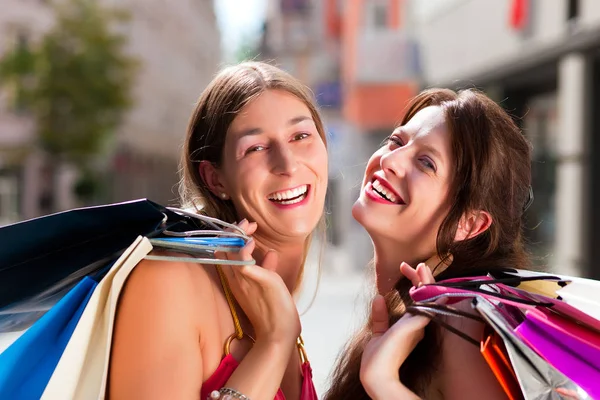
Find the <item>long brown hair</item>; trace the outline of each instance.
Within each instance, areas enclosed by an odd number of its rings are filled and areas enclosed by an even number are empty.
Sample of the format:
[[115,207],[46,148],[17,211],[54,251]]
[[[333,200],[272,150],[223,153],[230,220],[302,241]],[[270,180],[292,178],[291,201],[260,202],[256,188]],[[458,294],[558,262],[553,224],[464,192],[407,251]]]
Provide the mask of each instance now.
[[[209,161],[217,167],[221,166],[226,136],[232,122],[244,106],[264,92],[270,90],[280,90],[292,94],[305,104],[310,112],[320,136],[327,147],[326,133],[312,93],[308,87],[286,72],[272,65],[262,62],[248,61],[225,68],[217,74],[201,95],[189,123],[180,163],[180,178],[179,190],[182,206],[186,208],[192,208],[203,214],[233,223],[239,220],[239,216],[231,201],[222,199],[212,193],[200,175],[199,162]],[[323,216],[317,227],[324,239],[325,224]],[[311,234],[307,239],[305,247],[305,259],[312,238]],[[303,276],[303,267],[296,283],[296,287]]]
[[[439,280],[511,267],[528,268],[530,261],[524,247],[522,232],[523,207],[527,203],[531,178],[530,145],[512,119],[501,107],[482,93],[472,89],[456,92],[445,89],[430,89],[422,92],[412,100],[401,124],[405,124],[420,110],[429,106],[441,106],[444,111],[446,123],[450,132],[454,166],[454,175],[449,196],[452,205],[438,232],[436,245],[438,257],[445,261],[451,255],[450,266],[435,276]],[[332,376],[332,385],[324,399],[369,399],[359,379],[361,357],[364,347],[371,337],[370,320],[348,343],[339,358]],[[433,323],[426,328],[424,339],[418,344],[399,371],[399,378],[403,384],[419,395],[424,396],[433,374],[441,345],[441,333]],[[454,240],[459,221],[466,211],[485,210],[492,216],[493,223],[485,232],[472,239],[461,241]],[[406,306],[412,303],[408,292],[412,285],[408,279],[402,278],[397,283],[394,290],[385,296],[390,313],[390,325],[402,317]]]

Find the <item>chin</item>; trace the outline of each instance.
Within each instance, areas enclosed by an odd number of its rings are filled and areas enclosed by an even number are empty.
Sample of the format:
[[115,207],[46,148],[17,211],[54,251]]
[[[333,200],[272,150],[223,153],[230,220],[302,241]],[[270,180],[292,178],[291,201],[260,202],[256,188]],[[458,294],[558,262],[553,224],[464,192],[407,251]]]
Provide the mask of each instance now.
[[308,218],[304,218],[302,219],[284,219],[280,220],[280,226],[279,228],[281,232],[286,232],[287,235],[294,237],[307,237],[314,232],[319,222],[319,218],[308,220]]
[[391,230],[387,224],[388,220],[384,221],[381,220],[382,216],[377,216],[373,214],[373,210],[366,206],[362,199],[360,197],[354,204],[352,208],[352,216],[367,232],[371,239],[384,238],[382,237],[395,238],[396,232]]
[[368,208],[364,202],[362,195],[357,199],[352,207],[352,215],[355,220],[360,224],[364,226],[367,221],[369,216],[369,212]]

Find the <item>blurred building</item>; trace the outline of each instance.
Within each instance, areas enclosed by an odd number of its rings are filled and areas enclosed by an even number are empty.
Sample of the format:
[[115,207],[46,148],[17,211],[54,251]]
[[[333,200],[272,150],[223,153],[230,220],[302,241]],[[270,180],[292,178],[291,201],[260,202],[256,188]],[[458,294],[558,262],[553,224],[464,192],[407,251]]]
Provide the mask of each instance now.
[[[43,185],[44,181],[42,177],[40,154],[32,150],[31,145],[34,141],[33,123],[12,104],[9,90],[0,91],[0,225],[16,221],[24,215],[33,216],[38,208],[38,201],[30,201],[39,188]],[[13,0],[5,0],[0,15],[0,54],[16,46],[27,46],[32,37],[38,37],[52,26],[53,21],[50,9],[41,2]]]
[[[175,2],[127,0],[102,0],[107,5],[128,9],[132,18],[123,31],[129,37],[128,50],[142,62],[134,89],[135,105],[117,134],[116,143],[104,166],[111,173],[109,201],[119,201],[145,197],[164,203],[173,203],[177,198],[176,186],[178,157],[187,124],[196,100],[215,72],[221,59],[220,38],[212,1],[198,1],[188,0]],[[9,93],[0,92],[0,224],[76,206],[70,189],[77,175],[77,171],[67,169],[61,173],[56,185],[48,188],[44,173],[44,155],[35,148],[34,128],[31,120],[14,108],[9,99]],[[53,25],[53,15],[48,2],[39,0],[3,0],[0,16],[0,55],[11,46],[26,45],[39,37]],[[46,200],[48,196],[54,197],[54,205],[48,208]]]
[[594,229],[600,221],[600,209],[594,206],[600,199],[600,161],[594,155],[600,151],[600,118],[595,111],[600,105],[600,2],[593,0],[544,1],[538,0],[411,0],[408,5],[423,57],[423,78],[425,85],[460,88],[476,86],[483,89],[516,116],[533,145],[533,185],[535,200],[527,216],[527,235],[539,264],[547,264],[557,271],[600,277],[600,268],[594,263],[600,256],[600,242],[596,239]]
[[111,0],[115,5],[130,8],[133,17],[128,27],[131,53],[140,58],[143,64],[134,90],[136,106],[129,115],[119,134],[119,143],[114,162],[114,200],[120,200],[147,197],[163,204],[176,202],[178,197],[176,187],[179,156],[187,125],[197,99],[216,72],[221,61],[221,41],[212,1],[182,0],[168,2],[157,0],[148,1],[130,0]]
[[366,162],[373,152],[401,119],[406,101],[416,93],[419,62],[416,44],[405,24],[405,0],[268,0],[268,12],[259,58],[271,60],[310,86],[314,91],[324,117],[329,137],[330,171],[328,200],[329,240],[348,254],[348,260],[355,268],[363,268],[372,257],[372,247],[366,233],[351,217],[351,207],[358,196]]

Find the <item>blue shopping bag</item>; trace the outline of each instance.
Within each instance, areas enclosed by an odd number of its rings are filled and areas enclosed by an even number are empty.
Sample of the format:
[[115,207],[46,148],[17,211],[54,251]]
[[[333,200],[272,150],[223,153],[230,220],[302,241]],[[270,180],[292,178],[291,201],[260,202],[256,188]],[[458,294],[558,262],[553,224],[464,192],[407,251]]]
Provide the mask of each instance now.
[[89,277],[85,277],[18,339],[0,355],[0,399],[39,399],[43,392],[94,290],[98,283]]

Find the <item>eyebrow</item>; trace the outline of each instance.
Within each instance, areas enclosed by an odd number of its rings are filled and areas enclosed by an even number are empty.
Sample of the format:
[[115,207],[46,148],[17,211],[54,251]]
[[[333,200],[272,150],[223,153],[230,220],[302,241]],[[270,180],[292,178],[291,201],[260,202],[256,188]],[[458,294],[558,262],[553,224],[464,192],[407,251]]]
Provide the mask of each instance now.
[[436,149],[433,147],[429,145],[423,145],[423,147],[435,157],[442,161],[444,160],[441,153]]
[[[442,155],[437,149],[432,146],[427,144],[423,144],[422,147],[428,152],[432,153],[432,155],[442,161],[444,161],[444,157]],[[413,136],[404,129],[405,128],[401,126],[394,129],[393,134],[403,135]]]
[[[247,136],[257,135],[263,133],[263,130],[260,128],[252,128],[250,129],[242,130],[238,137],[239,138],[241,138]],[[293,118],[289,120],[287,124],[288,126],[292,126],[308,120],[313,122],[313,118],[308,116],[302,115],[303,116],[298,116]]]

